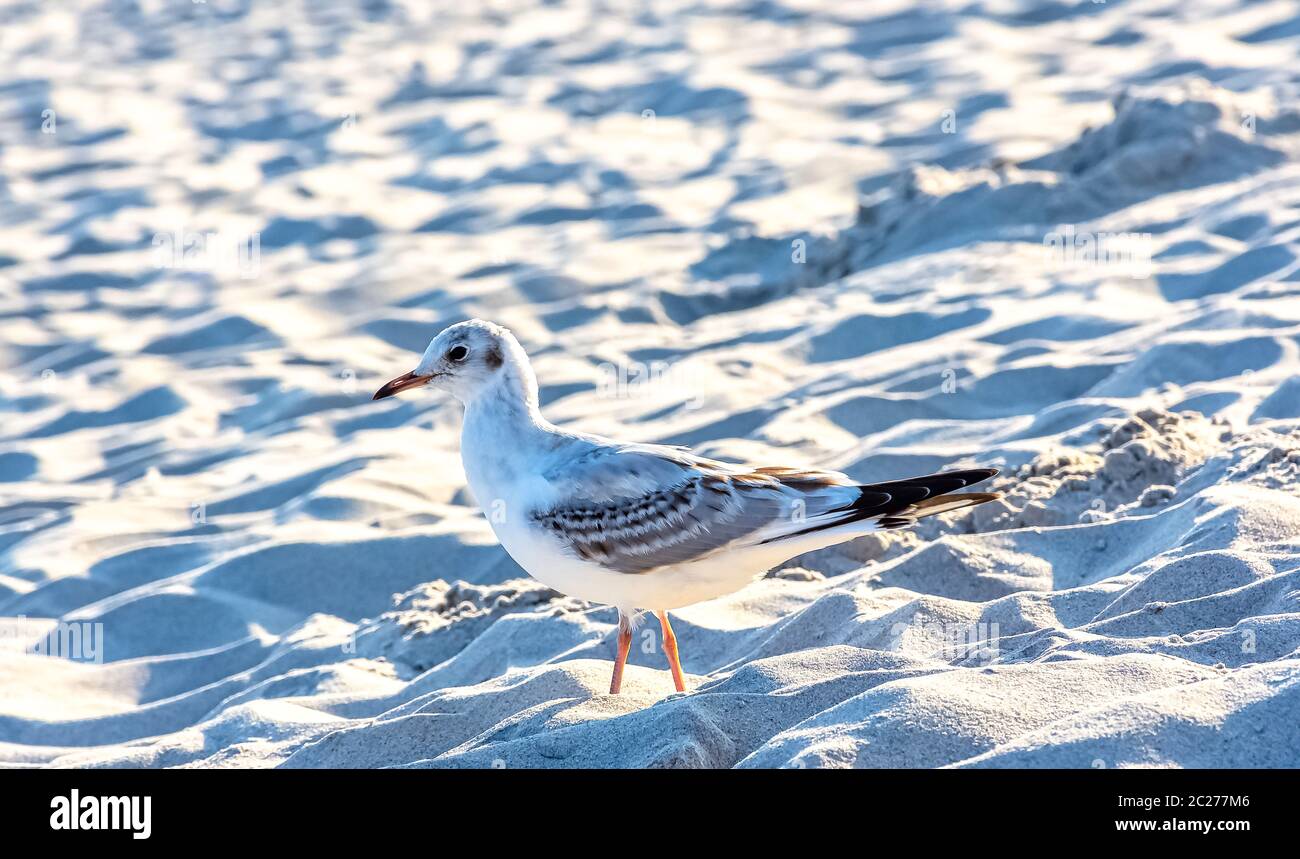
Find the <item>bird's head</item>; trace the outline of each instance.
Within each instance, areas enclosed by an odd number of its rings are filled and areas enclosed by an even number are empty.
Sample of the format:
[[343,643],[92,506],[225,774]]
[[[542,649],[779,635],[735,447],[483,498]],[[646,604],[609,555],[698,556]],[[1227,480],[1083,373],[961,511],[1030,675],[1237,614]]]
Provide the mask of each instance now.
[[433,338],[415,369],[388,382],[374,394],[373,399],[382,399],[409,389],[430,385],[448,392],[467,405],[484,392],[502,383],[521,387],[526,397],[530,390],[535,399],[536,384],[523,349],[509,330],[490,322],[474,319],[449,326]]

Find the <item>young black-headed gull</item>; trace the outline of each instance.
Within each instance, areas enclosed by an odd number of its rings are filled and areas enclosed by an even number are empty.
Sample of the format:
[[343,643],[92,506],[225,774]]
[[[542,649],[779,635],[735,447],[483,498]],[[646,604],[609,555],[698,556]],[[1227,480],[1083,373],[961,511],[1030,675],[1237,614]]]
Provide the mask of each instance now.
[[374,400],[428,384],[449,392],[465,405],[460,451],[469,486],[482,508],[494,510],[489,522],[506,551],[533,577],[563,593],[618,608],[619,643],[609,692],[619,693],[635,615],[642,609],[657,613],[676,690],[686,689],[667,611],[735,592],[789,558],[878,530],[905,527],[922,517],[994,500],[995,493],[955,493],[997,474],[994,468],[955,471],[863,486],[838,473],[781,467],[733,465],[700,457],[681,447],[620,442],[554,427],[539,412],[537,382],[526,353],[510,331],[487,321],[472,320],[447,327],[432,340],[416,369],[383,385]]

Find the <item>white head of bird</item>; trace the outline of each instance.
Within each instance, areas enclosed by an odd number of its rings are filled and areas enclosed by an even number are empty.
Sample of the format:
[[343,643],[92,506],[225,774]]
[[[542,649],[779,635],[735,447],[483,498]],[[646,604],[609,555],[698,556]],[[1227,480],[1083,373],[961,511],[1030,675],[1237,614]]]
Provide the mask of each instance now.
[[484,320],[472,319],[446,328],[431,341],[415,369],[388,382],[375,393],[373,399],[382,399],[410,389],[428,385],[448,392],[467,406],[484,397],[494,395],[536,404],[537,383],[524,349],[508,329]]

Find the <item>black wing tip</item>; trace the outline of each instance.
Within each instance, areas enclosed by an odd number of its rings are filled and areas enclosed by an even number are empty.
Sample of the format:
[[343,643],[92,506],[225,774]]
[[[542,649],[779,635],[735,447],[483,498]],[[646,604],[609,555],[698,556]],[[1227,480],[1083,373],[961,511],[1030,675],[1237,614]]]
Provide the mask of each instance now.
[[879,483],[860,485],[864,491],[882,492],[897,496],[909,494],[919,489],[923,492],[919,497],[931,497],[968,488],[996,476],[999,472],[998,468],[988,467],[984,468],[952,470]]
[[963,493],[958,491],[989,479],[1000,472],[992,467],[941,472],[887,483],[858,485],[859,495],[852,501],[829,512],[843,512],[847,514],[844,518],[785,535],[780,539],[812,533],[837,527],[865,519],[874,519],[879,527],[887,529],[905,528],[915,524],[915,519],[929,514],[922,511],[922,506],[943,504],[943,499],[963,499],[962,507],[971,506],[1000,498],[1000,493]]
[[924,480],[928,478],[962,478],[970,481],[969,485],[989,479],[1000,473],[999,468],[989,467],[961,469],[949,471],[941,471],[930,475],[914,478],[910,480]]
[[989,467],[983,468],[967,469],[939,472],[929,475],[906,479],[900,483],[914,483],[924,485],[955,480],[960,481],[960,485],[950,488],[942,488],[938,490],[941,494],[971,487],[990,479],[1000,473],[1000,469]]

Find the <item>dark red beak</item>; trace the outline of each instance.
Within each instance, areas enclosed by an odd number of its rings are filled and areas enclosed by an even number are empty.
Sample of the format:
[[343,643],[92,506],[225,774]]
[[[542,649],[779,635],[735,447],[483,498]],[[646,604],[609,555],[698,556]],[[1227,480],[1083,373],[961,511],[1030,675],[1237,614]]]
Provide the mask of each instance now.
[[391,380],[381,387],[373,396],[373,401],[389,397],[408,389],[416,388],[426,385],[436,374],[425,375],[421,376],[411,372]]

